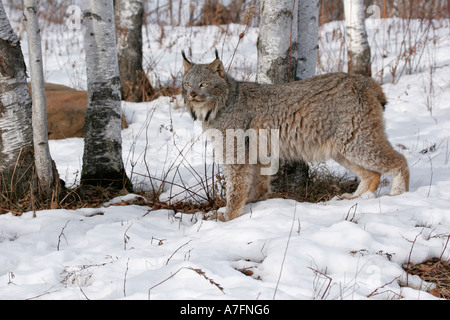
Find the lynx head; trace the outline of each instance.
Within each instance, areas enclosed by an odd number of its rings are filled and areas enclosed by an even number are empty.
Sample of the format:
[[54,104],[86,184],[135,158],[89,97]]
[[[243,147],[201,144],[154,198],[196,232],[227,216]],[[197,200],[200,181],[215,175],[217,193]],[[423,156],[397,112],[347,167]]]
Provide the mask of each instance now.
[[214,120],[220,108],[225,105],[225,101],[228,95],[228,88],[226,78],[227,76],[224,70],[224,67],[219,57],[216,49],[216,58],[211,64],[192,64],[186,57],[184,51],[182,51],[184,70],[184,74],[182,86],[182,94],[186,105],[194,119],[206,122]]

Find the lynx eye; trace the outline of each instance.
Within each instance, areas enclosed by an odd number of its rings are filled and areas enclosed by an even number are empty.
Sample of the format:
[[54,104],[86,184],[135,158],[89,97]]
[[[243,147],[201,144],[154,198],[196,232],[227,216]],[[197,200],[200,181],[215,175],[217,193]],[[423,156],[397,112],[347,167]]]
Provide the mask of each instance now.
[[201,82],[203,83],[200,83],[199,87],[202,88],[207,88],[209,85],[209,83]]
[[185,86],[189,88],[192,88],[192,83],[190,82],[185,82]]

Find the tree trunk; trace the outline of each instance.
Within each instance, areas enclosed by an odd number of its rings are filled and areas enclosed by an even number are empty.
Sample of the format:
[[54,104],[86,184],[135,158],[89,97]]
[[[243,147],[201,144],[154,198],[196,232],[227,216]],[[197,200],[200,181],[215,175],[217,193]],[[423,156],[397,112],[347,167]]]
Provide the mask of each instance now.
[[344,0],[345,24],[349,59],[348,66],[348,72],[353,73],[371,76],[371,55],[365,25],[365,9],[363,0]]
[[52,190],[55,186],[55,183],[48,141],[47,117],[46,108],[46,100],[44,84],[44,78],[42,58],[40,30],[38,21],[36,0],[24,0],[24,18],[26,22],[28,45],[31,81],[31,88],[33,104],[32,113],[33,138],[34,142],[35,162],[36,171],[39,181],[39,188],[42,195],[47,197],[51,195]]
[[260,0],[260,30],[257,41],[258,60],[257,71],[257,83],[286,83],[293,79],[297,65],[297,60],[292,58],[291,54],[296,49],[298,38],[297,27],[297,8],[293,8],[293,0]]
[[319,8],[320,4],[318,0],[298,0],[298,47],[297,45],[295,54],[297,59],[296,80],[303,80],[315,76],[318,56],[318,50],[319,24],[318,20],[319,16]]
[[[260,25],[260,31],[257,42],[258,56],[258,65],[257,82],[262,83],[284,83],[296,80],[301,80],[314,76],[317,62],[318,46],[318,12],[319,4],[317,0],[312,1],[304,0],[262,0],[260,11],[261,20]],[[294,162],[280,161],[280,169],[274,181],[280,190],[291,189],[300,183],[307,183],[309,176],[309,168],[306,162]]]
[[122,156],[121,119],[122,114],[121,103],[121,89],[118,66],[116,44],[113,6],[113,2],[109,0],[84,0],[84,17],[83,22],[85,29],[84,46],[86,54],[86,62],[88,86],[88,100],[85,121],[85,132],[83,164],[81,178],[81,184],[108,187],[119,190],[123,188],[131,189],[131,184],[125,173]]
[[260,13],[261,17],[260,30],[257,43],[258,55],[258,63],[257,82],[262,83],[284,83],[296,80],[306,79],[315,75],[316,69],[318,50],[318,38],[319,28],[318,24],[319,0],[261,0],[261,8]]
[[[293,20],[296,24],[292,28],[297,27],[297,40],[294,45],[292,54],[295,59],[295,68],[292,72],[294,73],[294,81],[303,80],[315,76],[318,56],[318,48],[319,25],[318,21],[319,11],[319,0],[294,0],[294,14],[297,14],[297,21]],[[283,161],[280,171],[282,187],[286,189],[293,189],[299,182],[304,185],[308,182],[310,177],[308,164],[304,161],[290,162]]]
[[153,89],[143,69],[142,36],[142,29],[144,9],[143,0],[114,0],[114,5],[118,58],[120,76],[122,91],[122,99],[126,101],[136,102],[149,101],[153,93]]
[[26,68],[19,40],[12,29],[7,17],[1,1],[0,2],[0,191],[3,195],[7,194],[9,198],[15,197],[19,197],[30,190],[30,182],[32,178],[32,171],[34,160],[32,151],[33,147],[32,116],[32,104],[26,80]]

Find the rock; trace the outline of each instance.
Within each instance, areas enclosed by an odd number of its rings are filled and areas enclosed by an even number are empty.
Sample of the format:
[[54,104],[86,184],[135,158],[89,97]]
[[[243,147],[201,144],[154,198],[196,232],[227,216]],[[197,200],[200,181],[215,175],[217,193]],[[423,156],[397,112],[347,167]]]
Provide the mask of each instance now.
[[[61,139],[84,136],[84,128],[85,114],[87,102],[87,91],[78,91],[72,88],[62,85],[47,83],[45,84],[47,108],[47,122],[49,135],[49,139]],[[127,126],[124,116],[122,119],[122,128],[126,128]]]

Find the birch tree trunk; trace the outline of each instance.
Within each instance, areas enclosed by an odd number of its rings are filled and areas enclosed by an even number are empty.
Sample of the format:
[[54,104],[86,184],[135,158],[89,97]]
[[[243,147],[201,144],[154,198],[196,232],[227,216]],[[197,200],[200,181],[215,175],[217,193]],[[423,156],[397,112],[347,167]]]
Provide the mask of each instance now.
[[131,184],[125,173],[122,156],[121,119],[122,114],[121,103],[121,89],[117,56],[113,6],[113,0],[84,0],[84,15],[83,24],[85,28],[84,45],[86,56],[86,61],[88,88],[88,101],[85,120],[84,152],[81,179],[81,184],[108,187],[119,190],[123,188],[131,189]]
[[[319,11],[319,0],[294,0],[294,6],[297,11],[297,23],[293,26],[297,27],[297,43],[293,48],[293,55],[296,61],[295,66],[294,80],[302,80],[310,78],[316,75],[316,70],[318,55],[318,48],[319,25],[318,21]],[[285,163],[281,171],[284,176],[284,183],[286,188],[295,187],[299,183],[306,184],[310,177],[308,164],[302,161],[290,163]]]
[[32,117],[32,104],[26,80],[26,68],[19,40],[12,28],[6,15],[2,2],[0,0],[0,192],[4,194],[7,193],[9,197],[23,193],[29,190],[34,160],[32,152],[33,146]]
[[[285,83],[295,80],[301,80],[314,76],[317,62],[318,46],[318,13],[319,5],[318,0],[261,0],[260,14],[261,18],[257,44],[258,54],[258,63],[257,82],[262,83]],[[281,161],[280,169],[274,181],[281,190],[292,190],[299,182],[306,183],[309,177],[309,169],[308,164],[302,161],[293,163]]]
[[365,9],[363,0],[344,0],[344,8],[346,32],[348,51],[349,58],[348,67],[348,72],[353,73],[371,76],[371,54],[365,26]]
[[260,0],[260,30],[257,41],[258,60],[257,71],[257,83],[285,83],[293,79],[297,65],[297,59],[292,59],[291,55],[297,46],[298,37],[297,28],[298,18],[297,9],[292,0]]
[[318,38],[319,28],[318,24],[319,4],[319,0],[261,0],[261,13],[260,31],[257,44],[258,50],[258,64],[257,81],[261,83],[285,83],[290,81],[306,79],[315,75],[317,62],[318,48]]
[[319,24],[318,20],[319,16],[319,0],[296,0],[298,3],[298,45],[295,49],[295,53],[297,61],[296,76],[296,80],[303,80],[315,76],[318,56],[318,50]]
[[39,181],[39,186],[40,190],[44,196],[49,196],[55,184],[52,165],[52,161],[49,148],[48,139],[46,104],[46,98],[45,93],[40,31],[37,14],[38,10],[35,0],[24,0],[24,18],[26,23],[28,44],[32,99],[33,103],[32,114],[33,138],[34,142],[35,164],[36,171]]
[[114,5],[118,58],[123,100],[134,102],[148,101],[153,93],[152,87],[143,69],[142,36],[142,31],[144,8],[143,0],[114,0]]

